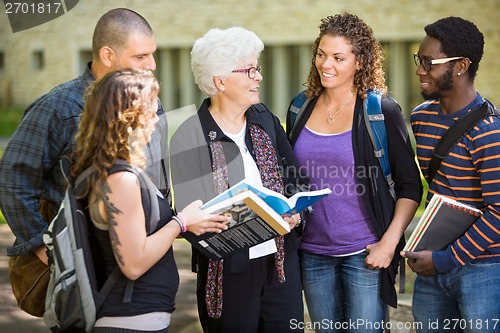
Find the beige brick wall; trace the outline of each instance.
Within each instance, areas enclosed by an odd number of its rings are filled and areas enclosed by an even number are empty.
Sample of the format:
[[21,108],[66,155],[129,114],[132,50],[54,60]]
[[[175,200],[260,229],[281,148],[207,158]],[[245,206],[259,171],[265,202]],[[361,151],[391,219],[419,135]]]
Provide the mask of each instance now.
[[[99,17],[108,10],[117,6],[134,9],[146,17],[155,31],[158,48],[179,47],[188,47],[210,28],[240,25],[256,32],[267,45],[310,43],[317,36],[317,27],[322,17],[344,11],[355,13],[365,20],[374,30],[377,37],[382,41],[419,41],[424,35],[423,26],[445,16],[461,16],[476,23],[485,36],[486,42],[485,54],[477,77],[476,87],[485,96],[500,105],[500,97],[497,91],[500,85],[500,64],[499,60],[500,46],[500,0],[422,0],[418,1],[402,0],[357,0],[349,1],[327,0],[256,0],[249,2],[238,0],[131,0],[117,1],[81,0],[75,8],[59,18],[34,28],[13,34],[4,11],[0,12],[0,49],[4,54],[5,67],[0,70],[0,99],[9,93],[13,104],[25,105],[55,85],[73,78],[81,72],[78,55],[80,50],[90,48],[92,31]],[[46,68],[35,72],[31,67],[32,50],[44,50]]]

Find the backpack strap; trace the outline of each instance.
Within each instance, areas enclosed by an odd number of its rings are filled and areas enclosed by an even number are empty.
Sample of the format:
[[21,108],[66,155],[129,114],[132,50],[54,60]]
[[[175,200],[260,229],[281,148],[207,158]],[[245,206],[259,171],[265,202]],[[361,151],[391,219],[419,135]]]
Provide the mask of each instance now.
[[290,130],[289,131],[289,140],[292,140],[293,134],[296,129],[297,125],[304,113],[304,111],[307,107],[311,100],[306,96],[306,90],[301,91],[292,101],[288,111],[287,126]]
[[78,176],[74,182],[73,186],[75,195],[78,197],[82,196],[85,191],[87,188],[87,178],[96,170],[94,166],[92,165],[86,169]]
[[[138,177],[141,187],[147,189],[150,201],[150,214],[151,218],[150,225],[150,231],[155,230],[159,221],[159,205],[156,195],[161,194],[156,186],[146,174],[144,171],[121,159],[116,159],[115,164],[119,166],[124,167],[123,170],[127,170],[133,173]],[[92,165],[81,173],[76,179],[74,183],[74,191],[77,196],[81,196],[85,192],[87,185],[86,181],[89,175],[95,172],[95,167]],[[63,159],[60,163],[63,175],[66,175],[67,166],[65,164]],[[68,176],[66,176],[67,180]]]
[[[165,159],[162,158],[161,161],[161,165],[162,173],[164,178],[165,184],[166,189],[161,191],[163,195],[167,198],[169,198],[171,190],[170,187],[168,180],[167,167],[166,169]],[[171,201],[170,199],[169,202]]]
[[392,174],[390,164],[388,153],[388,147],[387,134],[385,126],[385,118],[382,109],[381,101],[383,96],[379,93],[370,89],[367,92],[367,97],[363,103],[363,107],[365,123],[373,148],[374,153],[379,162],[389,187],[389,190],[394,200],[396,200],[395,187],[395,183],[392,178]]
[[[100,309],[105,300],[107,296],[118,279],[121,275],[121,271],[119,267],[117,265],[111,274],[106,280],[104,284],[98,293],[103,297],[95,298],[94,297],[96,309],[96,312]],[[130,280],[127,279],[127,287],[129,286],[129,282]],[[131,281],[132,285],[133,286],[134,281]],[[124,298],[124,303],[125,301],[125,296]]]
[[442,162],[460,140],[467,134],[482,120],[489,115],[500,115],[499,111],[495,109],[490,109],[488,106],[488,102],[484,102],[484,103],[476,107],[451,125],[441,138],[434,149],[433,155],[429,164],[427,181],[430,185]]
[[[389,191],[394,201],[398,200],[397,199],[395,191],[395,183],[392,177],[392,171],[390,165],[388,150],[388,144],[387,133],[385,125],[385,117],[382,110],[382,96],[379,92],[369,89],[367,92],[367,97],[363,102],[363,108],[365,125],[370,138],[375,156],[378,160],[389,188]],[[400,285],[399,292],[404,293],[405,280],[406,278],[405,259],[401,258],[399,261]],[[389,320],[389,315],[387,311],[386,316],[386,320]],[[403,240],[404,242],[404,236],[402,236]]]
[[156,186],[146,174],[144,171],[130,164],[130,163],[120,159],[115,160],[115,165],[124,166],[128,170],[135,174],[138,178],[140,183],[141,188],[145,188],[149,194],[150,208],[150,215],[151,219],[150,224],[150,232],[154,231],[158,224],[160,218],[159,213],[159,206],[157,196],[160,193]]
[[259,116],[263,118],[264,129],[267,134],[269,135],[272,142],[274,146],[277,146],[276,131],[275,132],[273,128],[268,127],[273,123],[272,114],[267,108],[264,104],[260,103],[258,104],[252,105],[251,108],[254,109]]

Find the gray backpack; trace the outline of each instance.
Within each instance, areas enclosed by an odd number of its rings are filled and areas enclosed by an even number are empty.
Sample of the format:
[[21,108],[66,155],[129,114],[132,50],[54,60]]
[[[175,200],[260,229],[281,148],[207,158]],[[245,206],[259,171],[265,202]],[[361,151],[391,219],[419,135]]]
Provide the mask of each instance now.
[[[56,217],[52,220],[47,231],[44,235],[44,242],[46,246],[51,270],[45,303],[44,322],[53,332],[92,332],[96,319],[97,312],[115,283],[122,273],[117,265],[111,275],[107,277],[103,283],[98,282],[105,271],[93,232],[94,228],[88,214],[87,203],[87,198],[80,195],[85,192],[87,178],[95,170],[91,167],[85,170],[76,180],[73,185],[68,186]],[[158,202],[156,198],[156,187],[144,173],[123,161],[117,161],[123,170],[131,171],[138,176],[142,187],[148,188],[150,196],[151,207],[152,224],[148,230],[155,230],[159,217]],[[134,282],[129,280],[124,297],[124,302],[130,301]]]

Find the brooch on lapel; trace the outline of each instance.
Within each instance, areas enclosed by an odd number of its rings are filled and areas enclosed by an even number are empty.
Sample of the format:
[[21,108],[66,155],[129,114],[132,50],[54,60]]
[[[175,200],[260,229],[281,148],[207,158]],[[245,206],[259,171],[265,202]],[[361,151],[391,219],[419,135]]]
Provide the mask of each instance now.
[[212,141],[215,140],[216,136],[217,138],[217,133],[214,131],[210,131],[208,134],[208,136]]

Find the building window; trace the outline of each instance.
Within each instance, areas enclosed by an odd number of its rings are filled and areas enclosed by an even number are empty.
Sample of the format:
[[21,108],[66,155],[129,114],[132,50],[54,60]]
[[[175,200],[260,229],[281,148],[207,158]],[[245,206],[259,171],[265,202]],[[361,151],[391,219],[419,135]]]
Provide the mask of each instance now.
[[43,70],[45,65],[44,56],[44,52],[41,50],[37,50],[32,52],[32,68],[36,70]]

